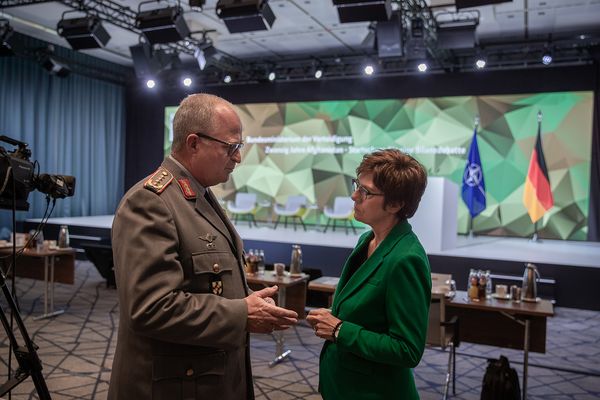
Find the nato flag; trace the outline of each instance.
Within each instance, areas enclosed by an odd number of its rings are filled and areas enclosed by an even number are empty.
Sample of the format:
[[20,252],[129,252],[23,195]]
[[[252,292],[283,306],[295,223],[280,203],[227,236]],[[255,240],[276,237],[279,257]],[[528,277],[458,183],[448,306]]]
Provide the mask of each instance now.
[[486,207],[486,198],[484,178],[477,142],[477,128],[475,128],[472,141],[469,150],[468,157],[463,176],[462,189],[462,198],[469,210],[471,217],[473,218],[482,212]]

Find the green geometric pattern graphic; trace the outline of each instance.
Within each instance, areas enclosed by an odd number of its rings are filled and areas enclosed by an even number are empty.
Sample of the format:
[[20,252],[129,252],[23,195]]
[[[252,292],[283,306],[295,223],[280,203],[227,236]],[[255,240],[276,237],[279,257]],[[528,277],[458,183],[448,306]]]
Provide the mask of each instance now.
[[[364,154],[379,148],[398,148],[414,156],[427,168],[429,176],[446,177],[461,186],[467,153],[472,138],[475,116],[480,116],[478,143],[486,186],[487,208],[473,220],[474,231],[479,234],[526,237],[531,236],[535,229],[522,202],[523,188],[537,131],[537,112],[543,112],[542,141],[555,205],[537,224],[538,236],[546,238],[576,240],[586,240],[591,157],[593,93],[586,91],[484,96],[369,100],[244,104],[236,105],[243,125],[246,144],[243,151],[243,161],[235,170],[230,180],[214,190],[221,198],[232,199],[237,191],[257,193],[261,199],[284,204],[288,195],[302,194],[321,209],[332,204],[334,197],[351,195],[350,181]],[[165,155],[170,152],[171,120],[177,107],[167,107],[165,114]],[[468,233],[468,209],[460,199],[458,213],[458,233]]]

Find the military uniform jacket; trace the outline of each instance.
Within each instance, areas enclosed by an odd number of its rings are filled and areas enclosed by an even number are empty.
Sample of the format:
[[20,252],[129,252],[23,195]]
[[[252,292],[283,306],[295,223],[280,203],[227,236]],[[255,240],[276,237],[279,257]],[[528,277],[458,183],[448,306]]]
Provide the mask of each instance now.
[[[243,271],[243,245],[235,230],[218,205],[214,209],[203,195],[204,191],[188,173],[168,157],[156,173],[132,187],[124,196],[115,215],[112,231],[112,241],[120,314],[117,345],[113,363],[108,398],[112,400],[155,399],[208,399],[237,400],[254,398],[249,355],[249,336],[246,331],[247,307],[243,299],[249,292]],[[215,198],[210,194],[213,204],[218,204]]]
[[430,269],[426,253],[407,221],[398,223],[374,252],[353,274],[348,272],[358,266],[374,233],[370,232],[363,234],[343,269],[332,306],[332,314],[343,321],[336,343],[326,342],[321,353],[320,366],[320,390],[325,400],[389,400],[393,399],[406,400],[419,398],[414,382],[412,370],[419,362],[424,351],[428,321],[428,314],[431,292]]

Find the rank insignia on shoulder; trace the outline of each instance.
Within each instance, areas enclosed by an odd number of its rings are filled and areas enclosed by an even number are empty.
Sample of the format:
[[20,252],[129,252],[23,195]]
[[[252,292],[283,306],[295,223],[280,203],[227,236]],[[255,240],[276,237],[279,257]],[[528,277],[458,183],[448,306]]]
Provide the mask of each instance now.
[[189,179],[185,178],[181,178],[183,179],[178,179],[177,182],[185,198],[189,200],[196,199],[196,194],[192,188]]
[[213,294],[221,296],[223,292],[223,283],[221,279],[220,278],[216,278],[210,282],[210,289]]
[[144,184],[144,188],[152,191],[158,194],[162,193],[167,186],[173,181],[174,177],[166,168],[160,167],[154,174],[150,176],[148,180]]

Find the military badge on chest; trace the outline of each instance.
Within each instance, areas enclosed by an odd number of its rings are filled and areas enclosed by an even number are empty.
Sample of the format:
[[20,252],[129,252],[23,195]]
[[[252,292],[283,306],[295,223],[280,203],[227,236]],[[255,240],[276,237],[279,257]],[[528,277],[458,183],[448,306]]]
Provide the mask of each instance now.
[[205,234],[207,235],[201,236],[198,238],[206,242],[206,247],[209,249],[215,249],[216,247],[215,243],[213,242],[216,240],[217,236],[213,234],[209,233]]
[[209,281],[209,291],[216,295],[222,296],[223,291],[223,283],[220,273],[219,275],[220,269],[220,265],[217,263],[215,263],[212,268],[214,274],[211,274]]

